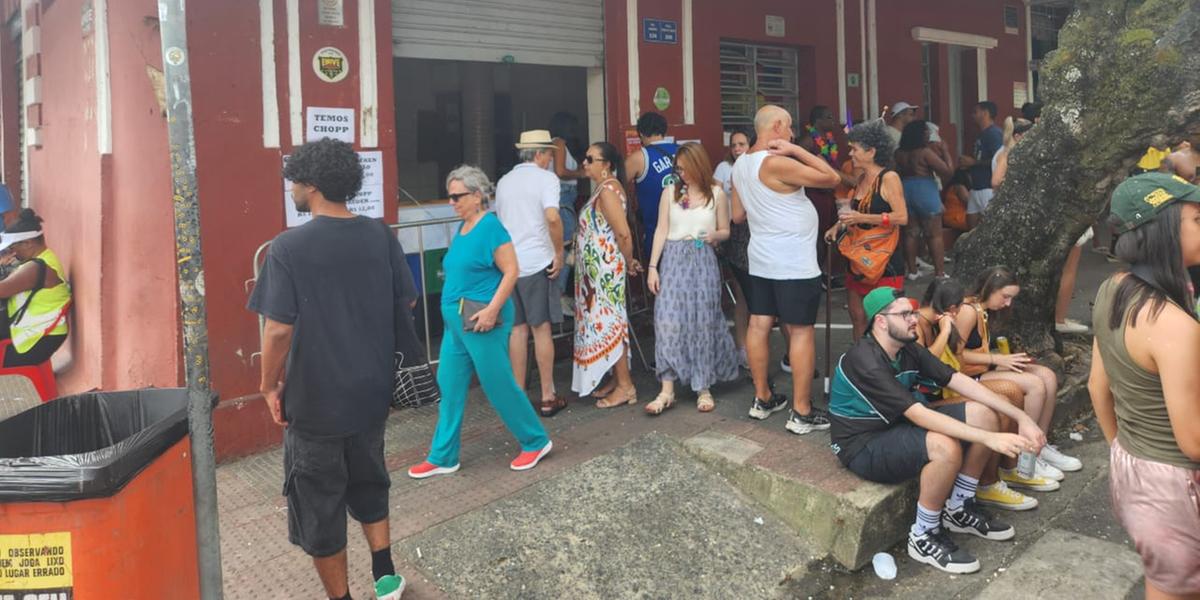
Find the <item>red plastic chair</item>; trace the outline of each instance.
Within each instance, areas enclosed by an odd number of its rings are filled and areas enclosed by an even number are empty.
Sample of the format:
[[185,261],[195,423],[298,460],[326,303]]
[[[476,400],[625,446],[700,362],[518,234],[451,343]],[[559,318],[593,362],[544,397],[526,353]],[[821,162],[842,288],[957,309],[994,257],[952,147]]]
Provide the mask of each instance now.
[[0,376],[21,376],[29,380],[34,386],[42,402],[46,402],[58,397],[56,379],[51,360],[47,360],[38,365],[28,366],[4,367],[3,362],[4,356],[11,346],[11,340],[1,340],[0,345]]

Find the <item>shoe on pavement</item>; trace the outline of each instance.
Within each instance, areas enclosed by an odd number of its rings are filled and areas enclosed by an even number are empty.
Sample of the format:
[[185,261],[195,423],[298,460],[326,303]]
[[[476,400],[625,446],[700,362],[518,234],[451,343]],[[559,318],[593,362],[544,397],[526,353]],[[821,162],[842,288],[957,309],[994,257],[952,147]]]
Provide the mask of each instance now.
[[1063,323],[1055,323],[1055,329],[1057,333],[1085,333],[1089,331],[1089,327],[1087,325],[1071,319],[1065,319]]
[[423,479],[437,475],[453,473],[460,469],[460,464],[456,464],[450,467],[443,467],[435,465],[427,461],[421,463],[410,468],[407,473],[409,477],[416,479]]
[[780,366],[781,370],[787,373],[793,373],[790,363],[790,357],[786,354],[780,359]]
[[949,573],[958,574],[974,573],[980,570],[980,564],[978,560],[967,552],[960,549],[941,529],[929,531],[919,536],[915,536],[910,531],[908,539],[908,554],[914,561],[930,565],[938,569]]
[[520,471],[529,470],[537,466],[541,459],[550,453],[553,446],[552,441],[548,441],[546,445],[539,450],[531,451],[522,451],[510,464],[510,468],[515,471]]
[[386,575],[375,582],[375,596],[377,600],[399,600],[406,586],[406,580],[401,576],[397,574],[395,575]]
[[1035,464],[1035,476],[1061,482],[1066,478],[1063,471],[1046,462],[1042,458],[1038,457]]
[[749,416],[754,419],[761,420],[768,418],[770,415],[783,409],[788,406],[788,400],[783,394],[773,394],[769,400],[761,400],[756,397],[754,398],[752,406],[749,411]]
[[948,509],[944,508],[941,517],[942,526],[952,532],[969,534],[986,539],[996,541],[1002,541],[1012,539],[1015,535],[1015,530],[1011,525],[998,521],[988,513],[977,506],[973,499],[967,501],[958,510],[953,512]]
[[999,468],[1000,478],[1012,487],[1034,491],[1045,492],[1056,491],[1061,487],[1058,481],[1041,477],[1036,474],[1032,477],[1027,479],[1020,476],[1015,469],[1009,470],[1010,469]]
[[826,430],[830,428],[830,421],[826,412],[813,406],[808,415],[801,415],[794,410],[790,411],[790,415],[785,425],[786,430],[795,434],[802,435],[818,430]]
[[1042,449],[1040,453],[1040,458],[1051,465],[1065,472],[1073,472],[1081,470],[1083,467],[1080,459],[1063,454],[1054,444],[1046,444]]
[[1030,510],[1038,506],[1038,500],[1035,498],[1009,488],[1002,479],[992,484],[978,487],[975,500],[980,505],[1004,510],[1017,511]]
[[906,278],[910,281],[916,281],[921,278],[921,274],[919,273],[907,273]]

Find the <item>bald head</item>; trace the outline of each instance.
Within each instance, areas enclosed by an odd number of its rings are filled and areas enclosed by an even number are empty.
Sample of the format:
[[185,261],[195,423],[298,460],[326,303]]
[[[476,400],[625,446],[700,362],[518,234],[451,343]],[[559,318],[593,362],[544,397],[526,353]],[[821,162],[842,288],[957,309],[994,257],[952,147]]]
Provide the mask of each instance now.
[[775,139],[790,139],[792,119],[789,113],[783,108],[776,105],[765,105],[757,111],[755,119],[755,128],[758,140],[762,144]]

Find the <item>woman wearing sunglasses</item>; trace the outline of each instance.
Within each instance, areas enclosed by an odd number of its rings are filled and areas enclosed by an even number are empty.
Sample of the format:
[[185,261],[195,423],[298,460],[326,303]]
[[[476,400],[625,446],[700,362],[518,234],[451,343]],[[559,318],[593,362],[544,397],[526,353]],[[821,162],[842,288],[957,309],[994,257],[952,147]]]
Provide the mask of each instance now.
[[[633,256],[632,236],[626,217],[626,198],[622,186],[623,162],[615,147],[606,142],[598,142],[587,149],[583,162],[583,170],[591,180],[595,191],[580,211],[576,237],[576,259],[574,363],[572,389],[581,396],[590,394],[597,399],[596,407],[607,408],[636,403],[636,391],[630,375],[628,358],[629,338],[626,308],[626,276],[641,273],[641,266]],[[604,386],[597,388],[601,380],[611,370],[615,376]]]

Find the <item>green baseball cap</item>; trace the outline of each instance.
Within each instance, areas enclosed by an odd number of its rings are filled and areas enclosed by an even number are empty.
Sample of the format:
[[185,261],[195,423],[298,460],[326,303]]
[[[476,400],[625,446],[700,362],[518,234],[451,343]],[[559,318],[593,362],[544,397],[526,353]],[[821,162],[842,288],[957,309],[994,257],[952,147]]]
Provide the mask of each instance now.
[[863,305],[866,315],[868,321],[872,320],[877,314],[896,300],[904,297],[904,291],[890,287],[879,287],[868,293],[863,299]]
[[1119,232],[1127,232],[1153,220],[1159,212],[1176,200],[1196,203],[1200,203],[1200,188],[1175,175],[1159,172],[1149,172],[1129,177],[1116,187],[1112,197],[1111,213],[1119,222],[1117,226]]

